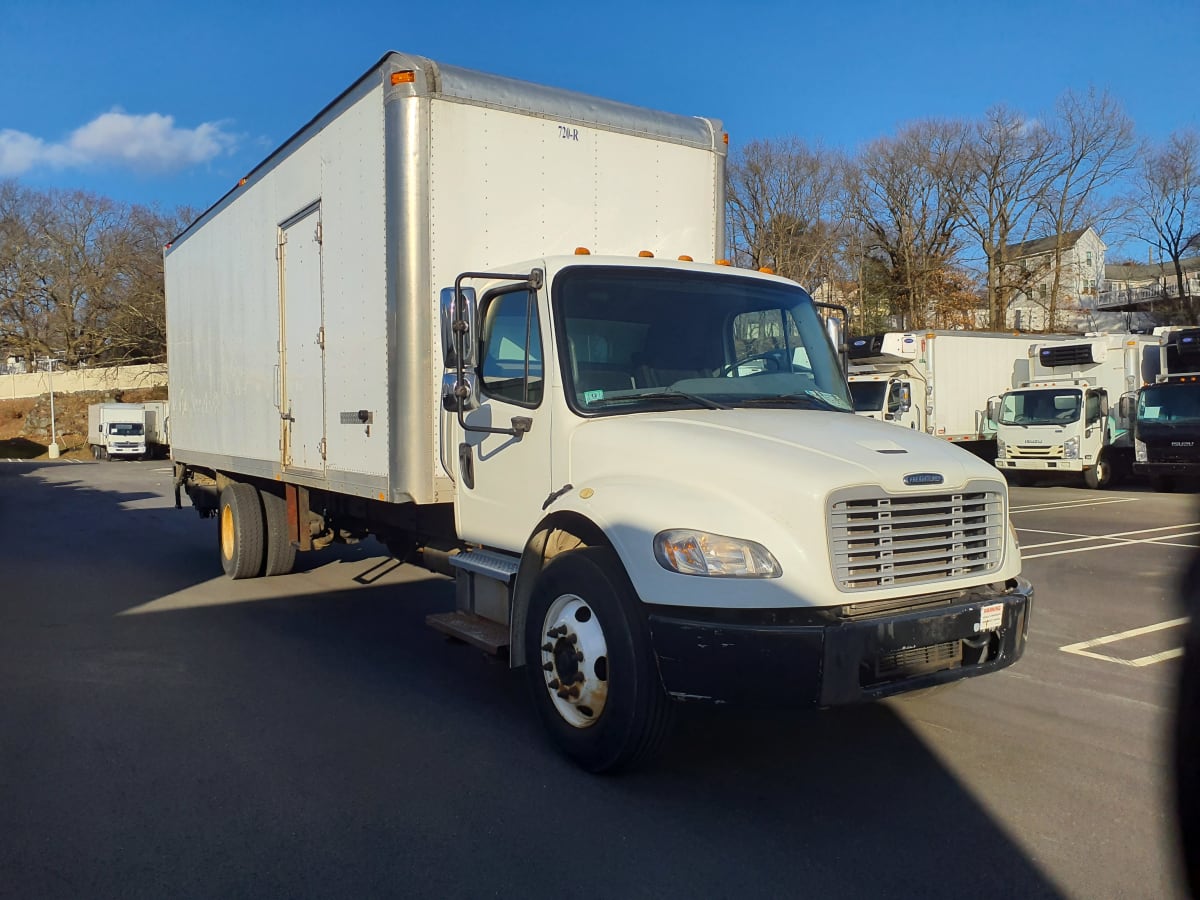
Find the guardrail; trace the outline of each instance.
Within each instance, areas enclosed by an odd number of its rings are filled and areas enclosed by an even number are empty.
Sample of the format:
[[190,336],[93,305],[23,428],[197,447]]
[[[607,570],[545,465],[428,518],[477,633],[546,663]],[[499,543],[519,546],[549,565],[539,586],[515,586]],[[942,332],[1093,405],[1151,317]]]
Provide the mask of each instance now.
[[[1097,294],[1096,309],[1101,310],[1106,308],[1121,307],[1151,303],[1159,300],[1178,299],[1180,295],[1177,284],[1172,283],[1164,286],[1160,284],[1134,288],[1113,289]],[[1200,299],[1200,295],[1195,294],[1188,287],[1182,295],[1186,298]]]

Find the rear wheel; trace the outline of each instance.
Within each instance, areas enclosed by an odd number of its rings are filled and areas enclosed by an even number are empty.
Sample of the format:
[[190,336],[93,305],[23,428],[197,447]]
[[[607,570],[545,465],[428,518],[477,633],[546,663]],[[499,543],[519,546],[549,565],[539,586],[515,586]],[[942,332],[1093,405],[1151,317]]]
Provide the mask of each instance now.
[[295,565],[296,549],[290,538],[287,517],[287,506],[285,498],[266,491],[260,491],[265,530],[265,554],[264,575],[272,576],[289,574]]
[[534,702],[543,723],[560,750],[591,772],[617,771],[645,760],[656,752],[668,730],[673,707],[662,686],[654,660],[648,625],[639,602],[615,553],[609,549],[594,547],[565,553],[550,561],[536,584],[527,618],[525,637],[525,664]]
[[264,565],[264,527],[262,510],[257,491],[250,485],[232,482],[221,491],[218,515],[218,543],[223,570],[227,576],[233,579],[256,577],[262,573]]

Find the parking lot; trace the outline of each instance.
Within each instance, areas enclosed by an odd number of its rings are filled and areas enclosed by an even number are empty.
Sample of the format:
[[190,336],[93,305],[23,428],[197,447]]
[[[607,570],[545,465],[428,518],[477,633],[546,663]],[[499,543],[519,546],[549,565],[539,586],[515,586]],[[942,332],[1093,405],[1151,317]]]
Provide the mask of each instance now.
[[559,758],[543,739],[518,673],[423,626],[424,616],[454,604],[449,581],[396,563],[373,541],[311,557],[290,577],[234,582],[220,578],[214,523],[172,508],[170,470],[162,463],[0,463],[0,834],[0,897],[500,896],[1179,897],[1166,745],[1182,631],[1174,581],[1200,538],[1200,512],[1192,494],[1157,494],[1136,485],[1098,493],[1060,484],[1012,488],[1011,513],[1037,593],[1027,655],[1002,673],[873,706],[784,716],[768,711],[686,708],[662,758],[644,771],[620,777],[590,777]]

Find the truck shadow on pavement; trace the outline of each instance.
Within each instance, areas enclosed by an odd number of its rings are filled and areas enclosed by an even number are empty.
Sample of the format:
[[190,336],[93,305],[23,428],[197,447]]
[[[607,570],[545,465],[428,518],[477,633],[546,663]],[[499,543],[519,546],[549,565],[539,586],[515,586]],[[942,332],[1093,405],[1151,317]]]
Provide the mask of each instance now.
[[214,523],[163,505],[162,489],[100,491],[63,473],[0,469],[0,521],[7,536],[0,558],[6,585],[0,600],[0,701],[2,777],[0,781],[0,870],[14,896],[244,896],[801,897],[1055,897],[1059,891],[890,706],[877,704],[827,713],[776,713],[687,706],[661,757],[641,771],[611,778],[586,775],[557,754],[544,738],[527,695],[524,673],[425,627],[424,615],[453,607],[451,582],[389,561],[374,544],[314,559],[307,572],[235,583],[219,577]]

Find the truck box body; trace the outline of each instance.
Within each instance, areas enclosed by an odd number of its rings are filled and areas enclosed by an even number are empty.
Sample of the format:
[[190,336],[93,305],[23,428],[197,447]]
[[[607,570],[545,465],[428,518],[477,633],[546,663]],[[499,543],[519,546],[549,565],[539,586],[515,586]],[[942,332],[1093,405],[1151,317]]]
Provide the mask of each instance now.
[[[452,499],[452,486],[439,469],[436,421],[442,373],[435,293],[462,272],[583,246],[598,252],[712,259],[722,245],[724,149],[718,122],[668,115],[390,53],[188,229],[167,251],[168,349],[172,395],[172,443],[176,460],[229,466],[267,477],[286,471],[296,481],[371,498],[423,502]],[[414,80],[391,83],[391,75],[403,72]]]
[[221,567],[233,579],[287,574],[297,552],[373,534],[397,557],[455,577],[455,611],[429,617],[431,625],[524,668],[546,728],[566,753],[596,772],[631,764],[658,744],[673,699],[822,706],[867,700],[1002,669],[1021,657],[1033,589],[1022,578],[1004,481],[991,465],[942,441],[855,416],[837,351],[810,295],[790,279],[721,265],[725,141],[715,120],[672,116],[391,53],[171,243],[165,255],[172,443],[176,480],[199,513],[216,517]]
[[[1029,379],[1029,350],[1038,338],[1028,335],[935,330],[908,332],[892,332],[851,341],[850,382],[856,396],[856,413],[866,416],[893,422],[955,442],[989,441],[995,434],[986,414],[989,399]],[[901,411],[896,389],[907,385],[911,404]]]

